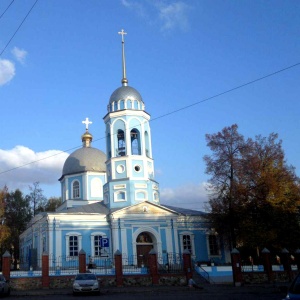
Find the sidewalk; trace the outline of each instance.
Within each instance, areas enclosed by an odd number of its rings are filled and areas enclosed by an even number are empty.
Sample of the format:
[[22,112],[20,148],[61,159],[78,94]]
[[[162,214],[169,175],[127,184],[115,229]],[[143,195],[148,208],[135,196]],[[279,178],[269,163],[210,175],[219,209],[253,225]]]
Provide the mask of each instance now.
[[[209,284],[205,285],[203,290],[196,290],[192,289],[192,291],[208,296],[209,295],[213,296],[222,295],[228,295],[232,294],[237,295],[246,295],[250,294],[262,296],[264,295],[277,294],[279,300],[285,294],[281,289],[282,286],[286,286],[286,284],[279,284],[275,285],[271,284],[265,285],[247,285],[239,287],[236,287],[232,285],[214,284]],[[101,294],[128,293],[166,293],[171,292],[173,293],[177,291],[180,292],[191,290],[189,287],[185,286],[133,286],[129,287],[101,287]],[[33,290],[15,291],[11,291],[11,296],[18,296],[22,297],[27,296],[34,296],[57,295],[72,295],[72,289],[70,288],[68,289],[45,289]]]

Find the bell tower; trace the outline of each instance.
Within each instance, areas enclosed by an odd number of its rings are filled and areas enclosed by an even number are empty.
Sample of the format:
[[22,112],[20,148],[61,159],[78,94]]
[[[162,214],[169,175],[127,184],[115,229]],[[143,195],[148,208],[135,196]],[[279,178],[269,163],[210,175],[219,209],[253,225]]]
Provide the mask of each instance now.
[[107,108],[108,112],[104,118],[106,129],[106,145],[107,159],[106,164],[107,178],[107,182],[104,186],[104,203],[111,209],[124,207],[147,201],[159,204],[159,186],[154,177],[154,162],[152,156],[151,133],[149,122],[151,117],[145,110],[145,106],[142,98],[139,92],[134,88],[129,86],[126,75],[125,52],[125,44],[124,37],[127,33],[123,30],[119,33],[122,37],[122,72],[123,74],[121,82],[122,86],[118,88],[112,93]]

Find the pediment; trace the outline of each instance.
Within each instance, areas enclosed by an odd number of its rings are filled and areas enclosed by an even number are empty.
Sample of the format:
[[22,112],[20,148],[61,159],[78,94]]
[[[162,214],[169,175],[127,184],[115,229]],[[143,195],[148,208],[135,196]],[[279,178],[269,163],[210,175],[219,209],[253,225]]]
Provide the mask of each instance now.
[[133,216],[133,215],[141,217],[143,216],[146,218],[150,217],[167,216],[176,216],[180,215],[176,212],[170,209],[163,206],[157,205],[147,201],[144,201],[144,202],[124,208],[123,208],[112,213],[112,215],[116,218],[120,217]]

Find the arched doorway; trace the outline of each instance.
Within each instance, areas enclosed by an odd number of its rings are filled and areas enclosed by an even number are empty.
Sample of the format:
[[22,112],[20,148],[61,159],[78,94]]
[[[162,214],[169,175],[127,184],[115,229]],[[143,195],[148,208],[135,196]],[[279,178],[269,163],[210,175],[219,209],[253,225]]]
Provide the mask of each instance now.
[[153,240],[150,234],[146,232],[141,232],[137,237],[136,241],[136,245],[137,251],[136,250],[137,256],[137,262],[139,267],[146,266],[148,266],[148,257],[149,253],[153,247]]

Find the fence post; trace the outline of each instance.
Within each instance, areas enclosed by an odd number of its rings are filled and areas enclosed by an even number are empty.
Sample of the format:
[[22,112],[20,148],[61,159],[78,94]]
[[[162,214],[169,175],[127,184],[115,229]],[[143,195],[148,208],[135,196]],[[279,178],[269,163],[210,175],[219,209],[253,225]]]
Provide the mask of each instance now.
[[266,248],[265,247],[262,251],[263,262],[264,266],[264,270],[268,277],[269,282],[271,282],[273,279],[272,265],[270,259],[270,251]]
[[6,279],[6,280],[10,280],[10,267],[11,257],[10,253],[6,250],[4,254],[2,256],[2,273]]
[[290,281],[292,280],[291,267],[291,262],[289,254],[289,252],[285,247],[281,252],[281,259],[283,266],[284,270],[287,274]]
[[149,267],[150,275],[152,278],[152,284],[157,285],[155,284],[159,284],[159,279],[157,263],[157,254],[154,249],[151,249],[148,256],[148,263]]
[[49,256],[47,252],[43,252],[42,257],[42,288],[45,288],[43,289],[49,288],[50,281],[49,274]]
[[192,270],[191,259],[191,255],[189,251],[190,250],[185,249],[183,252],[183,262],[184,274],[185,272],[187,283],[191,277],[192,279]]
[[241,266],[241,260],[239,251],[237,249],[233,249],[231,252],[232,265],[233,277],[234,285],[237,286],[241,286],[243,281],[242,271]]
[[86,271],[86,253],[82,248],[79,253],[79,273],[85,273]]
[[119,287],[123,286],[123,274],[122,259],[122,255],[120,251],[118,250],[117,250],[114,255],[115,265],[115,269],[116,283],[117,287]]

